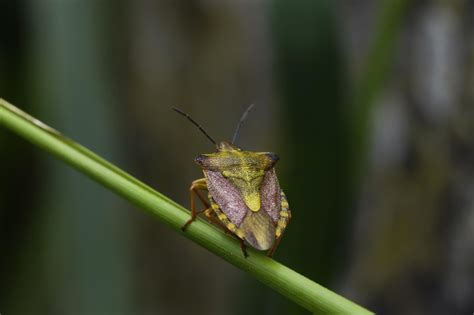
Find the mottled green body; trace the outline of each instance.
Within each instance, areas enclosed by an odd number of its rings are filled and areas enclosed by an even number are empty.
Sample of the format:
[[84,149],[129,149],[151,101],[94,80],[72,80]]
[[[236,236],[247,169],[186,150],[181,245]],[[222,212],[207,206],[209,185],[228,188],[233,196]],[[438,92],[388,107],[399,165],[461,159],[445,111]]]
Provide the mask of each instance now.
[[219,172],[239,190],[245,203],[250,210],[255,212],[260,210],[261,205],[260,190],[265,173],[268,169],[272,168],[278,159],[273,153],[261,153],[257,152],[243,151],[225,142],[221,142],[219,151],[215,153],[199,155],[196,159],[197,163],[203,167],[204,171],[214,171]]
[[275,154],[267,152],[257,152],[244,151],[224,141],[218,144],[218,152],[199,155],[195,161],[203,168],[212,209],[218,219],[226,228],[240,239],[257,249],[264,250],[275,248],[291,216],[285,196],[279,186],[274,169],[274,165],[279,160]]
[[[232,139],[232,144],[223,141],[218,144],[203,128],[186,113],[176,108],[174,110],[185,117],[201,131],[211,142],[217,146],[217,152],[199,155],[195,160],[203,169],[205,177],[194,181],[190,188],[191,217],[182,228],[183,230],[197,218],[198,212],[195,205],[195,199],[196,195],[206,207],[202,212],[210,221],[222,227],[240,239],[243,252],[246,258],[245,242],[258,250],[269,250],[268,256],[272,256],[277,247],[291,216],[286,197],[280,187],[273,167],[278,160],[277,154],[266,152],[257,152],[243,151],[234,145],[243,122],[254,105],[252,103],[242,115]],[[208,190],[208,196],[209,202],[201,195],[200,190]]]

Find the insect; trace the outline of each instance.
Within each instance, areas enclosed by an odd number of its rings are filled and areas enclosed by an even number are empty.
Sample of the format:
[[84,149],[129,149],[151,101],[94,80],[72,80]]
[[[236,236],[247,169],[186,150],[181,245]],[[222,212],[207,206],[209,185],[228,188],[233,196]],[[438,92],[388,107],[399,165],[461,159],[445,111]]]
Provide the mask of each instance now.
[[[189,189],[190,195],[191,217],[182,228],[183,231],[196,219],[199,213],[203,213],[210,222],[219,226],[229,233],[233,235],[240,241],[243,254],[247,258],[246,244],[258,250],[267,251],[267,256],[272,257],[291,218],[291,214],[285,194],[281,189],[275,172],[274,167],[279,158],[276,154],[269,152],[260,152],[244,151],[234,145],[242,125],[253,106],[252,104],[243,114],[238,124],[231,142],[223,141],[216,143],[202,127],[187,114],[176,108],[172,109],[185,117],[199,129],[216,147],[217,151],[213,153],[198,155],[194,160],[202,169],[205,177],[193,181]],[[206,207],[201,211],[197,211],[195,201],[196,195]],[[208,200],[202,194],[203,190],[208,192]]]

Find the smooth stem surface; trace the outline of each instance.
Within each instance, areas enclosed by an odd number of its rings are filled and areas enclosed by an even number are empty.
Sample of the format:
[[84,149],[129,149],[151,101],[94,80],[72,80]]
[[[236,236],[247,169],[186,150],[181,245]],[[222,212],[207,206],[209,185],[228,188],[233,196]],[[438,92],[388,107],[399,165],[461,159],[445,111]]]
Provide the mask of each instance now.
[[248,273],[298,304],[316,314],[372,314],[371,312],[325,288],[296,272],[259,252],[249,249],[249,256],[246,260],[243,256],[238,242],[207,223],[199,220],[189,226],[185,233],[181,232],[181,227],[190,217],[189,212],[173,201],[109,163],[92,152],[76,143],[0,98],[0,124],[11,130],[32,143],[49,152],[86,175],[127,199],[134,204],[155,216],[178,232]]

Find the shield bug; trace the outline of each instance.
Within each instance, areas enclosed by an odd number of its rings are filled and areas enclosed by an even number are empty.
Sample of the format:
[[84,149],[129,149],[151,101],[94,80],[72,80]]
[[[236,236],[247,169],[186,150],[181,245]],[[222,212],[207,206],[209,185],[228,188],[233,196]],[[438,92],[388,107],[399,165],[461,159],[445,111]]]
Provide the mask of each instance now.
[[[238,124],[231,142],[223,141],[216,143],[202,127],[187,114],[176,108],[172,109],[185,117],[199,129],[216,147],[217,151],[213,153],[198,155],[194,160],[202,169],[205,177],[191,182],[190,193],[191,217],[182,228],[183,230],[196,219],[199,213],[204,213],[210,222],[219,226],[236,237],[240,241],[243,254],[247,258],[246,244],[258,250],[267,251],[267,255],[271,257],[275,251],[291,216],[286,196],[280,187],[274,168],[275,164],[279,159],[276,154],[269,152],[260,152],[244,151],[234,145],[242,125],[253,106],[252,104],[243,114]],[[206,207],[201,211],[197,211],[195,201],[196,195]],[[204,198],[202,191],[208,191],[208,199]]]

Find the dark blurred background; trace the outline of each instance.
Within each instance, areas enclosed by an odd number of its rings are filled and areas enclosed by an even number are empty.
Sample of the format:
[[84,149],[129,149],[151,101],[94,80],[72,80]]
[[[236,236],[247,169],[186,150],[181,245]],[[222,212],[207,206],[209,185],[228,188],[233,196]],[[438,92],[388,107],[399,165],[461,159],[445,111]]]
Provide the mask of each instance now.
[[[275,151],[281,158],[277,168],[282,188],[286,191],[294,217],[274,258],[312,279],[380,314],[472,314],[474,310],[474,1],[434,1],[227,0],[87,1],[72,0],[18,1],[0,0],[0,96],[44,121],[180,203],[188,207],[188,186],[202,174],[192,158],[215,149],[195,127],[169,109],[177,105],[201,123],[215,139],[229,139],[242,112],[251,103],[257,104],[243,128],[238,144],[246,150]],[[302,309],[129,204],[107,190],[2,128],[0,134],[0,314],[306,314]]]

